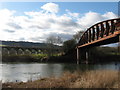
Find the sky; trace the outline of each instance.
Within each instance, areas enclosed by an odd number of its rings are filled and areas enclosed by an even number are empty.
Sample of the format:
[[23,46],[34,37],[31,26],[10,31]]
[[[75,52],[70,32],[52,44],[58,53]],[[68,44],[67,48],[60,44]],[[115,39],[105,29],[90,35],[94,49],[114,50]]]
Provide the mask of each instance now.
[[62,38],[64,40],[63,41],[71,39],[73,35],[79,31],[84,31],[89,27],[93,25],[98,22],[109,19],[117,18],[118,16],[118,2],[0,2],[0,40],[11,41],[22,41],[35,42],[39,42],[41,43],[46,41],[46,38],[50,37],[48,36],[53,36],[57,37],[58,36]]

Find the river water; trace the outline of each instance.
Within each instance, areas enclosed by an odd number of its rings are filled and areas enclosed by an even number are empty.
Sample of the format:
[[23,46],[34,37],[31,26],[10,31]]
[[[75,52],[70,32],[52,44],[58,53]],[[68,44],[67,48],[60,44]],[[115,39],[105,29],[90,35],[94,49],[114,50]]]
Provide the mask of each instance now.
[[2,80],[2,82],[18,82],[22,81],[25,82],[29,80],[35,80],[39,78],[49,77],[52,76],[57,76],[55,77],[62,75],[65,71],[69,71],[72,72],[78,70],[82,71],[91,70],[102,70],[100,69],[105,70],[120,70],[120,62],[110,62],[112,63],[100,64],[91,65],[87,65],[83,64],[85,65],[69,64],[61,64],[59,63],[55,64],[57,63],[52,64],[44,63],[8,63],[0,64],[0,80]]

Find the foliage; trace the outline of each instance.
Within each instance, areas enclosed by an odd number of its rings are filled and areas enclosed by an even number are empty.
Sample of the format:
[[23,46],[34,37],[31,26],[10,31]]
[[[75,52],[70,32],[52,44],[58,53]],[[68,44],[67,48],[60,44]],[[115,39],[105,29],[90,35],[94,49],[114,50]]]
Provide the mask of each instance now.
[[0,46],[7,46],[5,45],[4,45],[0,44]]
[[47,54],[32,54],[31,56],[36,59],[41,59],[45,57],[49,57],[48,56]]
[[[32,57],[36,59],[48,58],[48,54],[32,54]],[[61,56],[57,53],[55,53],[51,56]]]
[[69,54],[67,53],[71,53],[74,49],[75,50],[76,45],[80,39],[82,35],[84,32],[82,31],[81,31],[77,32],[77,33],[73,35],[73,38],[64,42],[63,43],[63,49],[64,53]]
[[73,39],[66,41],[63,43],[63,49],[65,53],[69,53],[74,50],[76,45],[76,41]]

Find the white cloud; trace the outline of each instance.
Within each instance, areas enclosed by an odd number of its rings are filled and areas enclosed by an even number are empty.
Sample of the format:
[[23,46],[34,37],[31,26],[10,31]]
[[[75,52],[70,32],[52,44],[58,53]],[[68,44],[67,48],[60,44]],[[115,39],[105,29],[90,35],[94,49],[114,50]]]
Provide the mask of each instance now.
[[106,13],[103,15],[101,15],[105,18],[111,19],[119,17],[112,12],[108,12]]
[[73,13],[68,10],[66,10],[69,16],[70,16],[74,18],[78,18],[80,14],[78,13]]
[[112,12],[108,12],[102,15],[98,13],[89,11],[90,12],[85,13],[84,16],[83,16],[80,18],[78,20],[79,26],[80,24],[83,29],[90,27],[92,25],[93,25],[98,22],[109,19],[117,18],[117,15]]
[[5,29],[2,27],[7,27],[5,24],[10,21],[11,21],[11,19],[13,15],[15,12],[16,11],[11,11],[7,9],[3,9],[1,10],[0,11],[0,27],[1,25],[0,29]]
[[7,9],[2,9],[1,11],[0,9],[0,14],[1,12],[0,16],[4,17],[8,17],[13,15],[15,12],[16,11],[11,10],[13,11],[11,11]]
[[72,12],[68,10],[62,15],[57,15],[58,9],[59,11],[59,7],[57,4],[53,3],[48,3],[44,5],[40,8],[45,9],[43,10],[45,11],[41,10],[38,12],[32,12],[34,11],[28,12],[24,12],[25,15],[21,16],[16,16],[14,15],[15,11],[13,11],[6,9],[0,10],[0,26],[1,24],[0,31],[0,39],[3,40],[13,40],[17,41],[21,40],[35,42],[41,42],[45,41],[46,38],[50,35],[60,36],[65,40],[72,38],[72,35],[76,33],[78,31],[82,30],[86,30],[87,27],[89,27],[94,24],[100,21],[108,19],[114,18],[118,17],[112,12],[107,12],[103,14],[100,14],[96,12],[90,12],[92,11],[85,13],[82,17],[79,13],[73,12]]
[[53,13],[57,13],[59,9],[59,6],[57,4],[53,3],[48,3],[44,5],[41,7],[41,8],[46,11],[49,12]]

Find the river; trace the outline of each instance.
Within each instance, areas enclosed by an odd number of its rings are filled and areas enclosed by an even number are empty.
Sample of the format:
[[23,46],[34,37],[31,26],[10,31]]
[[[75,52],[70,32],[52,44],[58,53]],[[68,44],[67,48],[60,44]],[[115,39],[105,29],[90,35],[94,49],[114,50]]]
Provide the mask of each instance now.
[[112,70],[120,70],[120,62],[110,62],[112,63],[101,64],[89,65],[85,65],[69,64],[53,63],[54,64],[42,63],[4,63],[0,64],[0,80],[2,80],[2,82],[18,82],[22,81],[25,82],[29,80],[35,80],[39,78],[49,77],[51,76],[55,76],[57,77],[61,75],[66,71],[68,71],[72,72],[78,70],[82,71],[91,70],[101,70],[99,69],[105,70],[103,69]]

